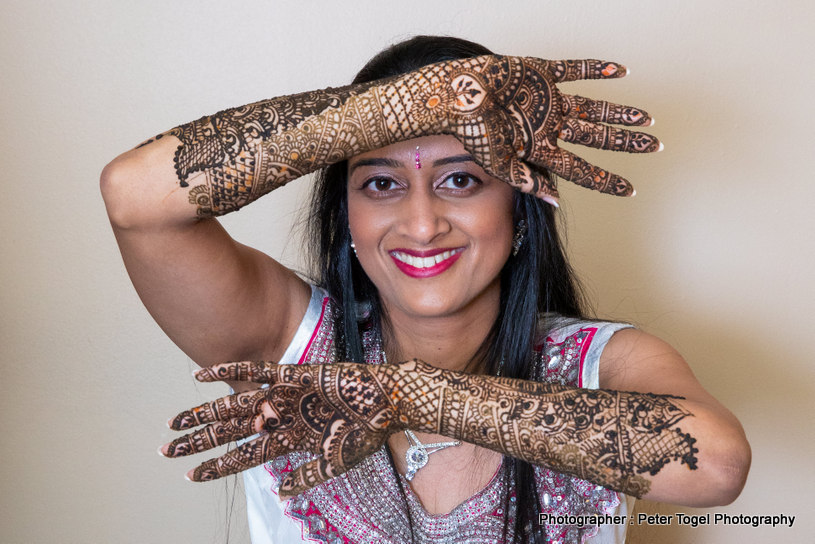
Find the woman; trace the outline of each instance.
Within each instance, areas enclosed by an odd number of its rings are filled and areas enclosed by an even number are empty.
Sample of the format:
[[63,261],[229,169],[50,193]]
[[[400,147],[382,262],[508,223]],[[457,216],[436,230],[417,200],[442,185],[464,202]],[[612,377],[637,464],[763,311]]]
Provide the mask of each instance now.
[[[536,542],[611,541],[624,538],[625,521],[558,518],[554,515],[626,514],[628,495],[697,506],[729,503],[741,492],[749,465],[750,450],[738,421],[700,386],[681,357],[662,341],[625,325],[583,320],[575,286],[555,231],[556,188],[546,170],[585,186],[620,196],[633,193],[629,183],[557,147],[557,139],[626,152],[654,152],[661,145],[651,136],[602,124],[645,125],[651,120],[642,110],[558,93],[557,81],[624,76],[624,67],[603,61],[555,61],[495,56],[479,45],[457,39],[420,37],[395,46],[371,60],[351,86],[274,99],[223,112],[174,129],[115,159],[102,174],[103,195],[129,272],[148,309],[171,338],[204,369],[198,379],[228,381],[237,394],[179,414],[170,424],[177,430],[208,425],[163,447],[161,453],[177,457],[241,439],[242,445],[188,473],[192,480],[208,480],[245,470],[253,542],[290,542],[308,538],[331,542]],[[318,287],[312,287],[274,260],[233,241],[212,217],[235,210],[290,180],[323,167],[311,213]]]

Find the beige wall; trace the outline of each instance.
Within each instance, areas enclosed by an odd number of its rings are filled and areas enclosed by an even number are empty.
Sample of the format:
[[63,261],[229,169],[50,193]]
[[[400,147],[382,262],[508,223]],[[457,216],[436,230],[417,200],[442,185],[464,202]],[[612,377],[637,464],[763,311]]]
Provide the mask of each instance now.
[[[170,436],[163,421],[175,412],[223,391],[219,386],[197,386],[188,375],[193,366],[150,319],[129,283],[108,225],[97,184],[100,169],[115,155],[163,129],[226,107],[276,95],[345,83],[371,54],[392,41],[417,33],[447,33],[480,41],[499,52],[546,57],[603,57],[628,63],[634,74],[621,82],[573,84],[569,89],[644,106],[658,119],[653,131],[667,144],[663,154],[636,158],[599,152],[583,154],[632,179],[640,194],[625,201],[562,185],[570,251],[602,315],[633,321],[672,342],[687,358],[701,381],[742,419],[754,450],[753,470],[744,493],[734,504],[714,512],[798,515],[794,528],[658,528],[648,534],[662,542],[808,542],[813,530],[813,331],[813,212],[813,34],[815,9],[810,1],[558,2],[537,0],[510,2],[511,9],[493,1],[328,2],[250,1],[33,2],[3,1],[0,25],[0,104],[3,194],[0,218],[0,415],[1,542],[224,542],[232,489],[220,484],[191,484],[181,478],[191,463],[160,459],[153,451]],[[224,221],[236,238],[294,265],[298,244],[284,236],[307,183],[303,180]],[[239,496],[229,542],[247,542]],[[665,512],[693,510],[667,506]]]

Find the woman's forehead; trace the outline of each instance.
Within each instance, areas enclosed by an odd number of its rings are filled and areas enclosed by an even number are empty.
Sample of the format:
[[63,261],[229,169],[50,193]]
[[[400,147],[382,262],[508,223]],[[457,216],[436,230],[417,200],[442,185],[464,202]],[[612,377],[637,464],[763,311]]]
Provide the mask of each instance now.
[[473,160],[463,146],[455,137],[448,135],[435,135],[402,141],[358,155],[349,160],[349,170],[361,164],[373,164],[378,163],[385,166],[417,166],[417,158],[419,163],[452,157],[456,157],[462,160]]

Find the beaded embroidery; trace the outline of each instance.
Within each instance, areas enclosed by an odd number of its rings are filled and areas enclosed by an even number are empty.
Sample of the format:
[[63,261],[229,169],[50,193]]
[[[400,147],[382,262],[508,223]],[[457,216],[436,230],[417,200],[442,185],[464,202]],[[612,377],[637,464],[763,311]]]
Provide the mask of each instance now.
[[[414,542],[429,542],[451,544],[492,544],[501,540],[504,528],[505,480],[500,468],[483,489],[447,514],[433,515],[426,512],[403,476],[399,475],[403,494],[384,447],[351,470],[290,500],[285,507],[285,514],[301,523],[305,539],[332,544],[372,544],[379,543],[406,544],[411,542],[411,524]],[[589,482],[541,467],[535,467],[535,475],[541,500],[540,512],[558,515],[592,515],[612,513],[621,502],[617,493]],[[597,329],[587,325],[558,343],[550,337],[536,347],[537,356],[535,376],[538,380],[580,386],[582,364]],[[323,364],[337,361],[333,324],[333,303],[326,297],[320,320],[299,363]],[[546,528],[547,541],[553,544],[582,542],[596,534],[599,528],[548,524]],[[283,475],[315,457],[312,453],[295,452],[266,463],[265,468],[277,484]],[[363,335],[366,363],[382,364],[381,347],[371,331]],[[510,490],[509,528],[514,520],[514,490]]]

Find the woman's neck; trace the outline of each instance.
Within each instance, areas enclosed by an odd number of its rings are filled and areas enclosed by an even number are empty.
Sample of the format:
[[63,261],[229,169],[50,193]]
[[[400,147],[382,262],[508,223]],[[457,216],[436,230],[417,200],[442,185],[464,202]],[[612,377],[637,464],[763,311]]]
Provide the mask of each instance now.
[[433,317],[409,315],[386,307],[388,328],[385,334],[384,342],[388,361],[395,362],[417,358],[437,367],[452,370],[475,372],[480,372],[481,368],[474,368],[472,362],[489,333],[499,313],[500,290],[496,289],[491,292],[486,292],[459,311],[452,315]]

